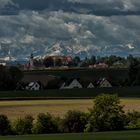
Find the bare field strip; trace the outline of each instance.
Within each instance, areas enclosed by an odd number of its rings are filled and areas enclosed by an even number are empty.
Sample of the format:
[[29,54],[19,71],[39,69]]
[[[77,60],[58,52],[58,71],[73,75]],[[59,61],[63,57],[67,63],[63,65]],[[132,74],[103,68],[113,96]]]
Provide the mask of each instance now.
[[[0,114],[4,114],[8,116],[10,119],[14,119],[18,117],[23,116],[27,114],[33,115],[35,118],[38,113],[44,113],[48,112],[56,116],[64,117],[62,116],[69,110],[78,110],[82,111],[87,112],[89,108],[91,108],[93,105],[93,100],[89,99],[75,99],[73,100],[35,100],[17,101],[0,101]],[[131,98],[127,99],[121,99],[121,104],[124,105],[124,109],[127,111],[128,110],[135,110],[140,111],[140,98],[132,99],[134,98]]]

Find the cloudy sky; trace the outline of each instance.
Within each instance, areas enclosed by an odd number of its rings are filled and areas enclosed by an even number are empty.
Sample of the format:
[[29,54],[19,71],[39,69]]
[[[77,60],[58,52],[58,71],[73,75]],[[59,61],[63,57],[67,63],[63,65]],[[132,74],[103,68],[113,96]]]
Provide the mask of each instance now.
[[52,53],[61,55],[61,54],[85,56],[96,55],[108,55],[112,54],[123,55],[125,56],[129,54],[139,55],[140,53],[140,0],[0,0],[0,56],[5,56],[8,54],[8,50],[10,50],[13,56],[21,56],[26,54],[28,55],[33,52],[36,55],[43,55]]

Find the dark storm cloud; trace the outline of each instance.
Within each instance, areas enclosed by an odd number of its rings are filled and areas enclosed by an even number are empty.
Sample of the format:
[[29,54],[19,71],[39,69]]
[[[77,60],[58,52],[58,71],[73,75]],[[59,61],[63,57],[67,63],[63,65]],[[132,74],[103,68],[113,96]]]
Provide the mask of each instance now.
[[[41,10],[55,11],[62,10],[66,12],[70,12],[91,14],[101,16],[123,15],[140,15],[140,1],[138,0],[96,0],[5,0],[1,0],[2,5],[6,7],[1,8],[0,6],[0,13],[4,13],[4,12],[8,14],[14,14],[20,11],[21,10],[34,10],[43,11]],[[7,6],[6,4],[7,2]],[[11,13],[10,12],[11,10]]]
[[[0,0],[0,28],[0,44],[10,44],[11,51],[14,55],[27,54],[34,51],[39,51],[41,55],[41,53],[49,54],[51,49],[52,44],[57,44],[55,46],[59,52],[63,51],[65,53],[74,53],[78,55],[79,51],[86,52],[90,55],[95,53],[100,54],[116,54],[120,53],[127,54],[132,53],[134,54],[140,51],[139,45],[140,43],[139,37],[140,33],[140,0]],[[3,51],[1,49],[0,53]]]

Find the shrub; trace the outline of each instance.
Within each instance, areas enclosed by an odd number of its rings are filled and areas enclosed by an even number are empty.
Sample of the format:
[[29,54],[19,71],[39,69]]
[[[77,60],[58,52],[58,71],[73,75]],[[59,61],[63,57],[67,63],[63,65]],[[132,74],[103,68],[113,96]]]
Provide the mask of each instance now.
[[14,121],[13,126],[13,131],[17,134],[19,135],[30,134],[32,133],[33,123],[33,117],[29,115],[27,115],[23,118],[19,118]]
[[87,122],[87,115],[85,113],[78,111],[68,111],[62,121],[62,128],[63,132],[72,133],[83,132],[85,128],[85,126]]
[[33,133],[38,134],[42,134],[53,133],[57,133],[58,131],[58,126],[56,121],[54,117],[48,113],[47,114],[41,113],[37,116],[37,121],[34,126],[33,131]]
[[103,94],[104,95],[100,95],[95,98],[94,105],[92,109],[90,111],[88,124],[86,126],[85,132],[96,131],[103,131],[116,130],[120,130],[124,129],[125,121],[125,114],[123,110],[123,106],[120,105],[120,103],[119,99],[117,95],[113,95]]
[[129,129],[140,129],[140,112],[134,111],[132,112],[128,112],[127,115],[127,123],[126,128]]
[[7,117],[8,116],[2,115],[0,115],[0,135],[6,135],[11,134],[11,127],[10,122]]

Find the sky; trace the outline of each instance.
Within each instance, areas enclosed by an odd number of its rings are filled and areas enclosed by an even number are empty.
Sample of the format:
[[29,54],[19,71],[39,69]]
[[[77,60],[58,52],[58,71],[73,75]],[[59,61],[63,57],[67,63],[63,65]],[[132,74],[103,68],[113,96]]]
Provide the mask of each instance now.
[[12,55],[16,57],[33,53],[36,55],[46,55],[51,53],[53,54],[60,55],[64,54],[69,55],[79,55],[82,57],[94,55],[110,55],[112,54],[124,56],[131,54],[136,55],[140,55],[140,1],[138,0],[0,0],[0,56],[7,56],[9,49]]

